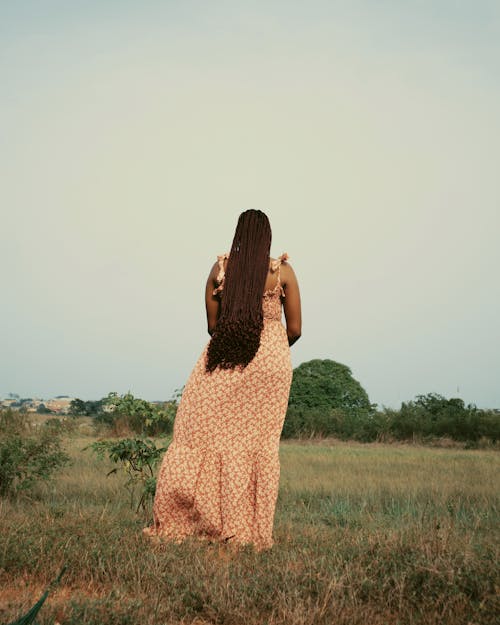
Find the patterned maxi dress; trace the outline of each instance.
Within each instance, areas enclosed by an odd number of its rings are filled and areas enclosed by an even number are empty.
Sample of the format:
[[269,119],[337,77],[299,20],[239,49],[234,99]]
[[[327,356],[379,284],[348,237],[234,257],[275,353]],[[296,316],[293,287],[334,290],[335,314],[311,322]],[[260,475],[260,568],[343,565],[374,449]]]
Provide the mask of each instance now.
[[[205,371],[207,345],[198,360],[185,386],[175,419],[172,442],[164,456],[159,472],[153,510],[155,524],[143,531],[148,535],[159,536],[178,542],[190,535],[211,540],[242,544],[251,543],[259,550],[271,547],[273,523],[280,475],[279,442],[288,402],[292,371],[287,334],[282,321],[282,298],[285,294],[280,281],[280,266],[288,257],[284,254],[270,266],[277,276],[276,288],[263,293],[264,324],[259,348],[254,358],[243,370],[218,368],[210,374]],[[220,270],[217,278],[219,285],[214,294],[223,290],[225,254],[218,257]]]

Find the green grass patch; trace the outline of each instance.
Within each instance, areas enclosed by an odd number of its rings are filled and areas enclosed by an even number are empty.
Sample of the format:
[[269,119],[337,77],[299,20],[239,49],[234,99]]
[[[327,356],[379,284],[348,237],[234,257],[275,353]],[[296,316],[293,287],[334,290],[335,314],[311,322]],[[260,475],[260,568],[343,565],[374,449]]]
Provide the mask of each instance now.
[[324,442],[319,444],[290,441],[281,443],[281,484],[275,519],[275,546],[268,552],[257,553],[249,546],[235,555],[230,549],[189,540],[182,544],[151,545],[140,532],[149,519],[150,511],[135,513],[130,507],[122,475],[105,476],[113,464],[82,450],[89,440],[70,439],[66,444],[73,463],[29,497],[0,503],[0,622],[8,622],[29,609],[65,563],[67,567],[61,586],[52,593],[37,618],[40,625],[67,624],[185,624],[356,625],[469,624],[493,625],[496,621],[495,603],[498,586],[498,452],[487,450],[434,449],[415,446]]

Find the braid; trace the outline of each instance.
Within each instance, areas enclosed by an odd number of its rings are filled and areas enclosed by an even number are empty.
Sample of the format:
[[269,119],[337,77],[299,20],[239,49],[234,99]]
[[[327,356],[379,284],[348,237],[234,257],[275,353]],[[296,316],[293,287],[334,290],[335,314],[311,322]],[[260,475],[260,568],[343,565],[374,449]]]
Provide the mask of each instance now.
[[263,326],[262,299],[265,283],[269,267],[269,254],[271,242],[271,230],[268,218],[262,211],[250,209],[240,215],[233,240],[227,266],[221,305],[221,313],[208,347],[206,369],[211,372],[218,366],[224,369],[245,368],[255,356],[260,344],[260,337]]

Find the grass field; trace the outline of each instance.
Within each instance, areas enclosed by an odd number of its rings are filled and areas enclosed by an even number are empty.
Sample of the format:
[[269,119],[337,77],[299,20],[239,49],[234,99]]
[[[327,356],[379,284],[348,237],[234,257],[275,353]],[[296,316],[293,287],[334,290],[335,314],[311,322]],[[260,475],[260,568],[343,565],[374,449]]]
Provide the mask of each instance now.
[[105,476],[111,465],[82,450],[93,439],[69,438],[66,444],[73,462],[31,499],[0,501],[0,623],[9,622],[31,607],[65,563],[68,567],[61,583],[42,608],[37,623],[62,625],[189,624],[383,625],[446,624],[492,625],[498,623],[499,455],[497,451],[427,448],[421,446],[288,441],[281,444],[281,486],[276,512],[273,550],[256,554],[250,546],[235,554],[227,547],[188,541],[182,544],[150,545],[140,532],[148,519],[131,511],[121,475]]

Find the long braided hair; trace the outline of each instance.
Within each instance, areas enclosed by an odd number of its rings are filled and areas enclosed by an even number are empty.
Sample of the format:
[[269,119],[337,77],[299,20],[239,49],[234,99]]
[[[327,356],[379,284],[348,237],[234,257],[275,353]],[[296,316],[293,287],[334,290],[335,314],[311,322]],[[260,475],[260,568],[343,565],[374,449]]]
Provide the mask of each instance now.
[[272,235],[269,220],[262,211],[251,209],[242,213],[239,217],[228,260],[224,281],[224,287],[221,293],[221,313],[209,344],[207,353],[206,370],[212,373],[218,366],[224,369],[245,368],[253,359],[260,345],[260,338],[263,326],[262,298],[269,267],[269,257]]

